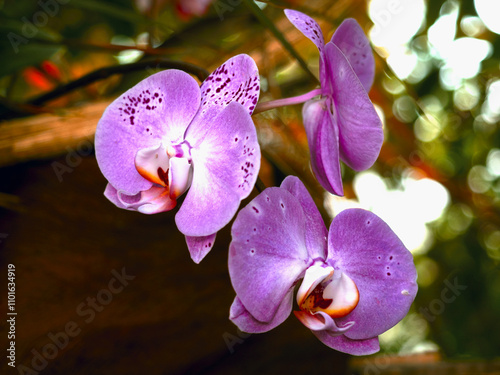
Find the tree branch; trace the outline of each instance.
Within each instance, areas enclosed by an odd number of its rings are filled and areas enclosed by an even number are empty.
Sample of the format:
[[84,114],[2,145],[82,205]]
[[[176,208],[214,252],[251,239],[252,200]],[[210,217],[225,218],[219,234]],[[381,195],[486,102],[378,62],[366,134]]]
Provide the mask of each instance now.
[[180,61],[159,58],[133,63],[113,66],[101,68],[68,83],[60,86],[49,92],[28,100],[26,104],[30,105],[39,106],[46,102],[60,97],[78,88],[83,87],[95,82],[109,77],[115,74],[121,74],[144,70],[148,68],[155,69],[159,68],[170,69],[179,69],[196,76],[201,82],[208,77],[209,72],[203,68],[193,64]]

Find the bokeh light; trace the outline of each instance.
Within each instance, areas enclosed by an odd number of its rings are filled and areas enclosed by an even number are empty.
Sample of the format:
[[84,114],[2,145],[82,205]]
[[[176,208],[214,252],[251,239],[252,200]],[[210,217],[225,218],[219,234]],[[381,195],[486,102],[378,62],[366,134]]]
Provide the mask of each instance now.
[[500,8],[500,3],[495,0],[474,0],[475,9],[481,19],[484,23],[488,29],[497,34],[500,34],[500,20],[499,16]]
[[354,179],[353,186],[357,199],[353,200],[338,198],[329,194],[325,195],[325,207],[333,217],[346,208],[358,207],[370,210],[383,218],[400,237],[405,245],[414,253],[424,253],[431,247],[433,236],[427,225],[439,219],[443,214],[450,200],[448,191],[438,182],[428,178],[419,178],[414,170],[407,170],[398,187],[391,188],[386,180],[374,171],[366,171],[357,174]]

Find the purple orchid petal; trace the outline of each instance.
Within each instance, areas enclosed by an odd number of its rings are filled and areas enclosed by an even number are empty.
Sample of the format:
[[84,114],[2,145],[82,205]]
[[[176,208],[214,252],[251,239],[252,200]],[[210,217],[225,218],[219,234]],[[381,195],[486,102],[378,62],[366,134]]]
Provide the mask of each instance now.
[[292,287],[284,297],[275,314],[269,322],[261,322],[254,318],[246,309],[237,296],[230,308],[230,319],[241,331],[251,333],[261,333],[266,332],[276,327],[285,321],[288,317],[292,309],[293,301],[293,289]]
[[348,209],[337,215],[332,222],[329,233],[329,259],[332,266],[348,275],[355,283],[359,291],[359,302],[357,306],[350,314],[336,320],[343,325],[353,321],[355,324],[345,335],[349,338],[357,340],[372,338],[384,332],[396,324],[406,315],[417,293],[416,272],[412,255],[405,247],[401,241],[385,222],[373,213],[360,209]]
[[163,138],[173,142],[181,140],[185,130],[199,109],[200,101],[200,90],[195,79],[186,73],[178,70],[168,70],[153,75],[142,81],[114,101],[105,111],[97,126],[95,137],[96,158],[103,175],[116,189],[130,195],[134,195],[151,187],[152,183],[141,176],[137,171],[134,164],[136,154],[139,150],[155,146],[159,146]]
[[215,106],[221,109],[234,101],[240,103],[251,115],[258,101],[260,90],[260,82],[258,69],[253,59],[249,56],[245,54],[240,54],[228,60],[207,77],[201,86],[202,97],[201,112],[200,116],[204,117],[208,107]]
[[325,69],[325,60],[324,51],[325,43],[321,28],[319,26],[315,20],[301,12],[289,9],[285,9],[284,12],[286,16],[292,24],[317,46],[320,54],[319,74],[322,88],[326,88],[328,81],[326,75],[328,74]]
[[312,331],[318,339],[322,341],[325,345],[338,351],[353,355],[367,355],[375,353],[379,351],[380,349],[378,337],[370,338],[371,339],[355,340],[349,339],[346,335],[336,336],[332,336],[326,331]]
[[320,214],[311,196],[301,180],[294,176],[287,176],[281,184],[281,188],[285,189],[295,196],[301,205],[306,218],[306,244],[309,254],[312,259],[320,258],[325,260],[327,255],[327,241],[328,231]]
[[[254,125],[250,116],[247,111],[241,104],[235,102],[229,104],[211,123],[195,122],[188,129],[194,129],[194,134],[198,136],[203,133],[204,137],[202,143],[188,131],[185,139],[192,145],[198,145],[190,150],[193,164],[193,173],[192,184],[182,205],[176,216],[176,223],[179,230],[187,236],[206,236],[215,233],[227,224],[235,214],[241,201],[249,195],[257,178],[260,165],[260,150]],[[200,132],[196,131],[197,127],[205,127],[206,131]]]
[[335,44],[342,52],[346,57],[350,64],[366,91],[369,91],[373,83],[375,72],[375,63],[370,43],[368,39],[357,21],[351,18],[344,20],[340,26],[337,29],[332,37],[331,42]]
[[186,236],[186,242],[192,259],[196,264],[200,263],[212,248],[216,237],[216,233],[206,236],[196,237]]
[[286,16],[292,24],[316,45],[321,55],[323,55],[325,43],[323,35],[320,27],[315,20],[303,13],[298,11],[289,9],[285,9],[284,12]]
[[233,287],[242,303],[251,315],[260,322],[267,323],[272,321],[283,300],[293,286],[303,274],[310,260],[305,241],[305,216],[302,208],[297,199],[284,189],[278,188],[268,188],[253,200],[244,208],[240,211],[232,227],[232,241],[230,247],[228,265]]
[[310,151],[311,159],[311,165],[314,173],[320,184],[330,193],[342,196],[343,192],[339,156],[339,138],[337,126],[335,120],[328,107],[328,99],[321,99],[317,100],[310,100],[304,104],[302,114]]
[[330,74],[332,78],[333,99],[335,104],[337,124],[339,128],[340,150],[340,157],[348,166],[357,171],[364,170],[372,166],[379,154],[383,141],[383,133],[381,121],[369,97],[345,56],[335,44],[328,43],[325,49],[329,63]]

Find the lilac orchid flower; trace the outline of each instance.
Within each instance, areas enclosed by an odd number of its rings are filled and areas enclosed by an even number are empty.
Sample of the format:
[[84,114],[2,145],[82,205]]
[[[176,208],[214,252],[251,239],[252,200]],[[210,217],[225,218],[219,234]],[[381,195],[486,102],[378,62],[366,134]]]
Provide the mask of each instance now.
[[218,68],[199,86],[195,79],[185,72],[177,70],[166,70],[146,78],[114,101],[105,111],[98,124],[95,137],[96,157],[100,168],[108,183],[104,195],[118,207],[147,214],[152,214],[172,210],[177,204],[177,199],[187,191],[185,198],[175,217],[177,227],[185,236],[192,259],[198,264],[212,247],[217,232],[229,222],[235,214],[242,199],[247,197],[255,184],[260,166],[260,150],[251,114],[258,100],[260,85],[258,71],[254,61],[248,55],[239,55],[230,59]]
[[320,214],[306,188],[297,177],[288,176],[279,187],[273,187],[265,190],[240,211],[233,225],[228,265],[232,283],[237,295],[230,309],[230,319],[244,332],[256,333],[265,332],[279,325],[289,316],[292,309],[294,289],[302,278],[296,298],[299,311],[294,311],[295,316],[325,344],[334,349],[354,355],[370,354],[379,350],[378,336],[399,322],[407,313],[417,293],[416,271],[411,254],[387,224],[373,213],[360,209],[348,209],[335,216],[328,232]]
[[305,103],[302,113],[310,150],[312,168],[320,184],[328,191],[334,194],[343,195],[343,189],[341,177],[340,160],[354,170],[359,171],[367,169],[373,165],[379,154],[383,141],[383,131],[380,119],[367,93],[370,89],[374,79],[374,59],[369,42],[358,23],[353,19],[346,19],[335,32],[330,42],[325,45],[323,35],[319,26],[312,18],[298,11],[287,9],[285,13],[291,23],[316,45],[320,55],[319,72],[322,96],[318,99],[311,99]]

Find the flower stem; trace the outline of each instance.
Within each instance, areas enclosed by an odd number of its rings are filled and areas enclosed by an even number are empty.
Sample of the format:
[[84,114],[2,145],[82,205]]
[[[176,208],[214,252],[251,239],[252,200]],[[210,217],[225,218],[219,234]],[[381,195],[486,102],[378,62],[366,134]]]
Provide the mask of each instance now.
[[303,103],[309,100],[314,97],[322,94],[322,90],[321,88],[315,89],[305,94],[299,96],[288,98],[275,100],[262,103],[259,103],[254,110],[253,114],[255,114],[276,108],[291,105]]

